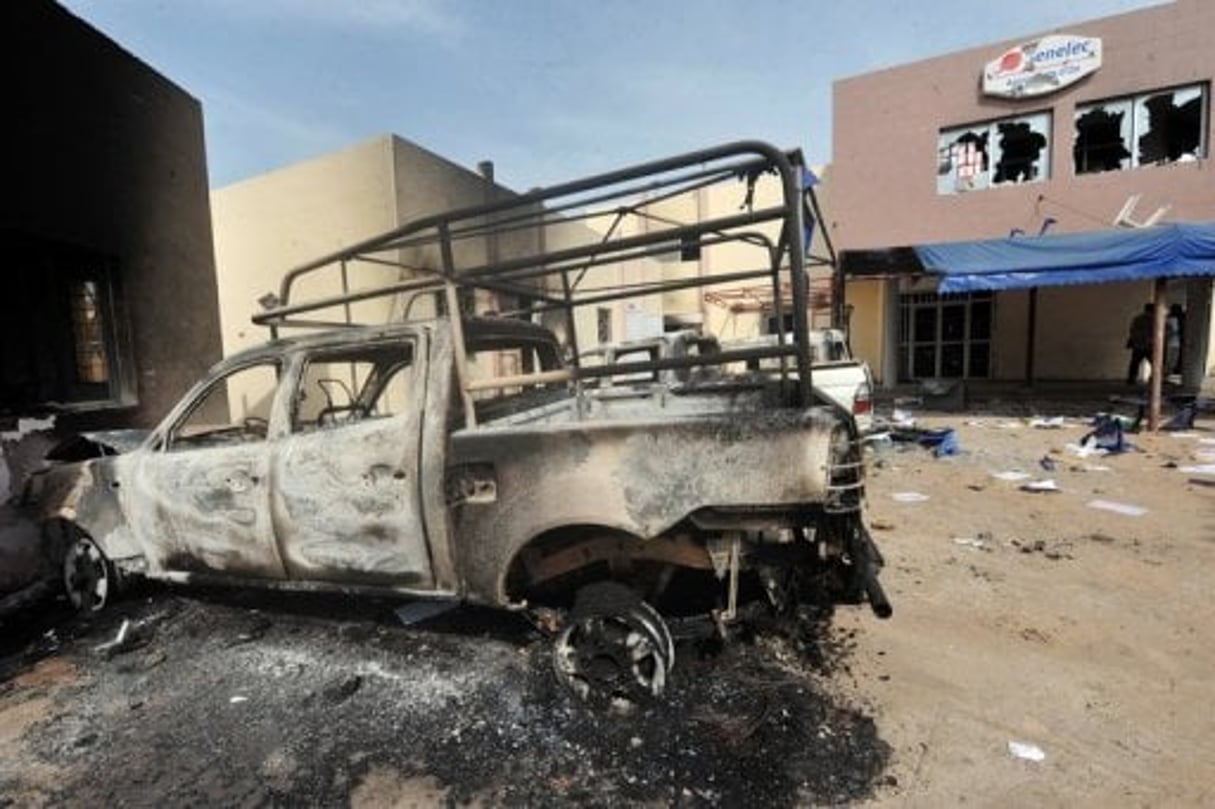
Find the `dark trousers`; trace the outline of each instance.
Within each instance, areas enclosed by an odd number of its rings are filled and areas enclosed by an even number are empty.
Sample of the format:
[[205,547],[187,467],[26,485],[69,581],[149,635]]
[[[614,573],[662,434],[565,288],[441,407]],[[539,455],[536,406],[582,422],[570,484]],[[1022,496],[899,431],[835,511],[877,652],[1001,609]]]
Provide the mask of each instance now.
[[1150,360],[1150,353],[1148,349],[1144,348],[1136,348],[1132,347],[1130,360],[1128,365],[1126,381],[1128,385],[1137,383],[1139,375],[1140,366],[1142,362]]

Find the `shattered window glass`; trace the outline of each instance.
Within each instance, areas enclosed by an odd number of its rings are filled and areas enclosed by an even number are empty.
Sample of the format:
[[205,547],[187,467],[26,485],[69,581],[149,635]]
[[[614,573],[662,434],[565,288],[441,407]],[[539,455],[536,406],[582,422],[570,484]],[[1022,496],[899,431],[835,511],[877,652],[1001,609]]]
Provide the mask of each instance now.
[[938,137],[937,162],[937,190],[940,195],[988,188],[994,185],[1041,181],[1049,177],[1049,152],[1051,116],[1045,112],[965,127],[942,130]]
[[1169,163],[1202,157],[1205,153],[1203,141],[1204,95],[1202,87],[1190,87],[1143,96],[1135,100],[1135,122],[1138,165]]
[[1012,120],[996,122],[992,126],[992,138],[993,184],[1019,183],[1040,181],[1048,177],[1050,115],[1044,113]]
[[941,131],[938,141],[938,193],[946,194],[988,188],[989,161],[988,148],[989,131],[987,125],[977,128],[964,128]]
[[1133,98],[1106,100],[1076,107],[1074,154],[1076,174],[1091,173],[1151,165],[1162,165],[1206,157],[1207,90],[1203,84],[1148,93]]
[[1083,174],[1130,168],[1132,153],[1127,145],[1131,142],[1132,121],[1131,100],[1124,100],[1077,107],[1075,121],[1076,130],[1073,151],[1076,174]]

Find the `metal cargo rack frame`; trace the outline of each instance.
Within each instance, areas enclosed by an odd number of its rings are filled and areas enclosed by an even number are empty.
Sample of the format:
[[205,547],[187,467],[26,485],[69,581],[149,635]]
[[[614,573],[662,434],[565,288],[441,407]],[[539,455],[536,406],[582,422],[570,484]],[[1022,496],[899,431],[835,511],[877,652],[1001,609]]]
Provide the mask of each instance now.
[[[783,151],[760,141],[742,141],[680,155],[533,191],[494,202],[428,216],[290,270],[253,322],[269,327],[273,338],[287,327],[328,328],[362,325],[352,319],[352,303],[397,296],[405,302],[403,319],[408,320],[414,303],[425,295],[431,297],[439,314],[473,315],[474,289],[525,297],[530,303],[526,308],[498,314],[521,317],[554,310],[563,313],[571,356],[569,369],[486,380],[469,379],[461,317],[450,317],[456,345],[457,375],[467,404],[473,391],[532,383],[576,382],[602,376],[779,358],[782,383],[794,387],[799,404],[812,403],[808,329],[809,267],[829,267],[837,280],[835,256],[800,151]],[[597,366],[580,365],[574,312],[579,307],[702,287],[721,287],[762,279],[772,284],[773,315],[783,323],[783,296],[789,294],[794,340],[786,343],[781,328],[776,345],[726,351],[716,354]],[[647,279],[637,283],[583,287],[589,277],[600,278],[604,267],[731,243],[750,245],[766,256],[763,266],[688,277]],[[684,197],[695,202],[698,192],[725,183],[741,183],[742,201],[736,213],[684,222],[656,214],[652,208]],[[583,244],[546,250],[545,229],[580,223],[610,223]],[[526,238],[534,235],[536,244],[502,259],[489,250],[469,261],[465,247],[504,238]],[[325,272],[338,274],[341,293],[302,301],[298,282]],[[351,288],[351,273],[364,266],[397,271],[399,280],[366,288]],[[780,204],[754,207],[755,185],[766,175],[774,175],[780,184]],[[639,233],[619,236],[620,225],[631,216],[644,221]],[[427,252],[436,259],[421,266],[402,259],[402,252]],[[344,312],[342,320],[303,317],[338,307]],[[815,256],[806,249],[816,228],[825,255]],[[758,228],[769,223],[777,224],[775,241]]]

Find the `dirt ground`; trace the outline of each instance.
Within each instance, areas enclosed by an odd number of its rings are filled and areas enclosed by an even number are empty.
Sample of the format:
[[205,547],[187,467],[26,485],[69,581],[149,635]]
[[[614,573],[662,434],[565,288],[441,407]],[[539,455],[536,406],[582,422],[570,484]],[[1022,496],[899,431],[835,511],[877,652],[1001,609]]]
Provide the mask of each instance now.
[[[869,479],[870,518],[888,563],[882,578],[897,612],[887,623],[854,611],[839,614],[838,624],[858,629],[850,669],[856,676],[853,693],[873,713],[880,735],[894,750],[889,770],[899,785],[876,796],[872,805],[925,806],[1209,806],[1215,804],[1215,690],[1215,608],[1210,597],[1215,558],[1215,477],[1184,470],[1215,463],[1215,419],[1198,420],[1195,431],[1128,436],[1139,451],[1081,459],[1067,450],[1089,430],[1078,418],[1057,429],[1030,428],[1023,418],[951,416],[920,419],[921,427],[956,427],[962,455],[936,459],[925,451],[886,452]],[[1017,470],[1056,482],[1059,492],[1030,493],[992,474]],[[1040,763],[1011,756],[1009,741],[1035,745],[1046,755]],[[1091,507],[1096,500],[1146,508],[1138,517]],[[895,494],[924,493],[928,500],[900,503]]]
[[[92,623],[76,622],[52,605],[0,641],[0,806],[221,804],[424,805],[765,805],[1198,806],[1215,804],[1215,714],[1208,674],[1215,666],[1209,582],[1215,563],[1215,476],[1185,469],[1215,462],[1215,419],[1183,434],[1131,435],[1136,452],[1079,458],[1068,450],[1089,428],[1078,419],[1044,430],[1017,416],[918,415],[920,427],[955,427],[961,454],[939,458],[916,446],[881,446],[870,458],[869,519],[888,562],[882,578],[896,610],[891,621],[879,621],[865,608],[841,608],[828,629],[816,615],[720,649],[682,646],[667,700],[630,717],[593,716],[554,686],[544,644],[529,626],[498,615],[461,609],[416,627],[401,627],[386,603],[257,593],[148,588]],[[1055,482],[1059,492],[1030,493],[992,474],[1017,471]],[[1036,762],[1012,755],[1009,742],[1036,746],[1045,757]],[[1138,517],[1092,507],[1093,500],[1141,507]],[[125,619],[129,643],[106,650]]]

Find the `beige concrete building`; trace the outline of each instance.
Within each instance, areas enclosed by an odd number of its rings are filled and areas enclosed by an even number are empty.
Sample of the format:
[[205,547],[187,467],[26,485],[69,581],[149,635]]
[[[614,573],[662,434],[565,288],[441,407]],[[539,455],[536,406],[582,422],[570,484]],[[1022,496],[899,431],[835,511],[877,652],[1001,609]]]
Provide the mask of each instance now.
[[[477,206],[516,196],[513,192],[494,183],[492,164],[485,162],[472,172],[395,135],[384,135],[339,151],[261,175],[215,190],[211,196],[224,353],[231,354],[269,339],[269,330],[251,323],[266,295],[278,295],[283,275],[296,267],[440,212]],[[361,261],[332,267],[301,282],[293,293],[293,301],[322,299],[348,291],[380,287],[436,270],[442,265],[434,243],[398,251],[393,265]],[[480,264],[596,240],[597,235],[583,224],[554,217],[542,227],[508,228],[490,235],[456,240],[457,260],[463,265]],[[396,295],[330,308],[308,316],[334,323],[379,323],[434,316],[433,298]],[[599,333],[620,334],[626,317],[618,306],[580,309],[576,327],[580,345],[593,345]],[[481,292],[472,304],[478,313],[527,309],[527,300]],[[228,391],[232,410],[244,413],[266,392],[256,388]],[[626,264],[609,279],[597,273],[596,285],[619,281],[619,274],[636,271]],[[567,325],[555,319],[544,320],[564,339]],[[473,369],[474,373],[504,373],[503,369]],[[591,295],[596,289],[584,288],[578,294]]]
[[[1028,36],[1000,39],[993,44],[839,81],[835,83],[830,225],[836,244],[843,250],[1060,232],[1096,231],[1134,223],[1215,221],[1215,171],[1211,164],[1211,81],[1215,73],[1215,4],[1202,0],[1177,0],[1168,4]],[[1151,296],[1151,281],[938,296],[933,281],[893,273],[888,278],[850,281],[846,293],[853,310],[853,345],[886,384],[930,377],[1023,380],[1029,367],[1037,380],[1118,380],[1127,372],[1126,324]],[[1197,375],[1215,370],[1207,345],[1212,344],[1210,280],[1171,281],[1168,295],[1187,309],[1186,351]],[[1035,309],[1035,334],[1028,335],[1031,304]]]

